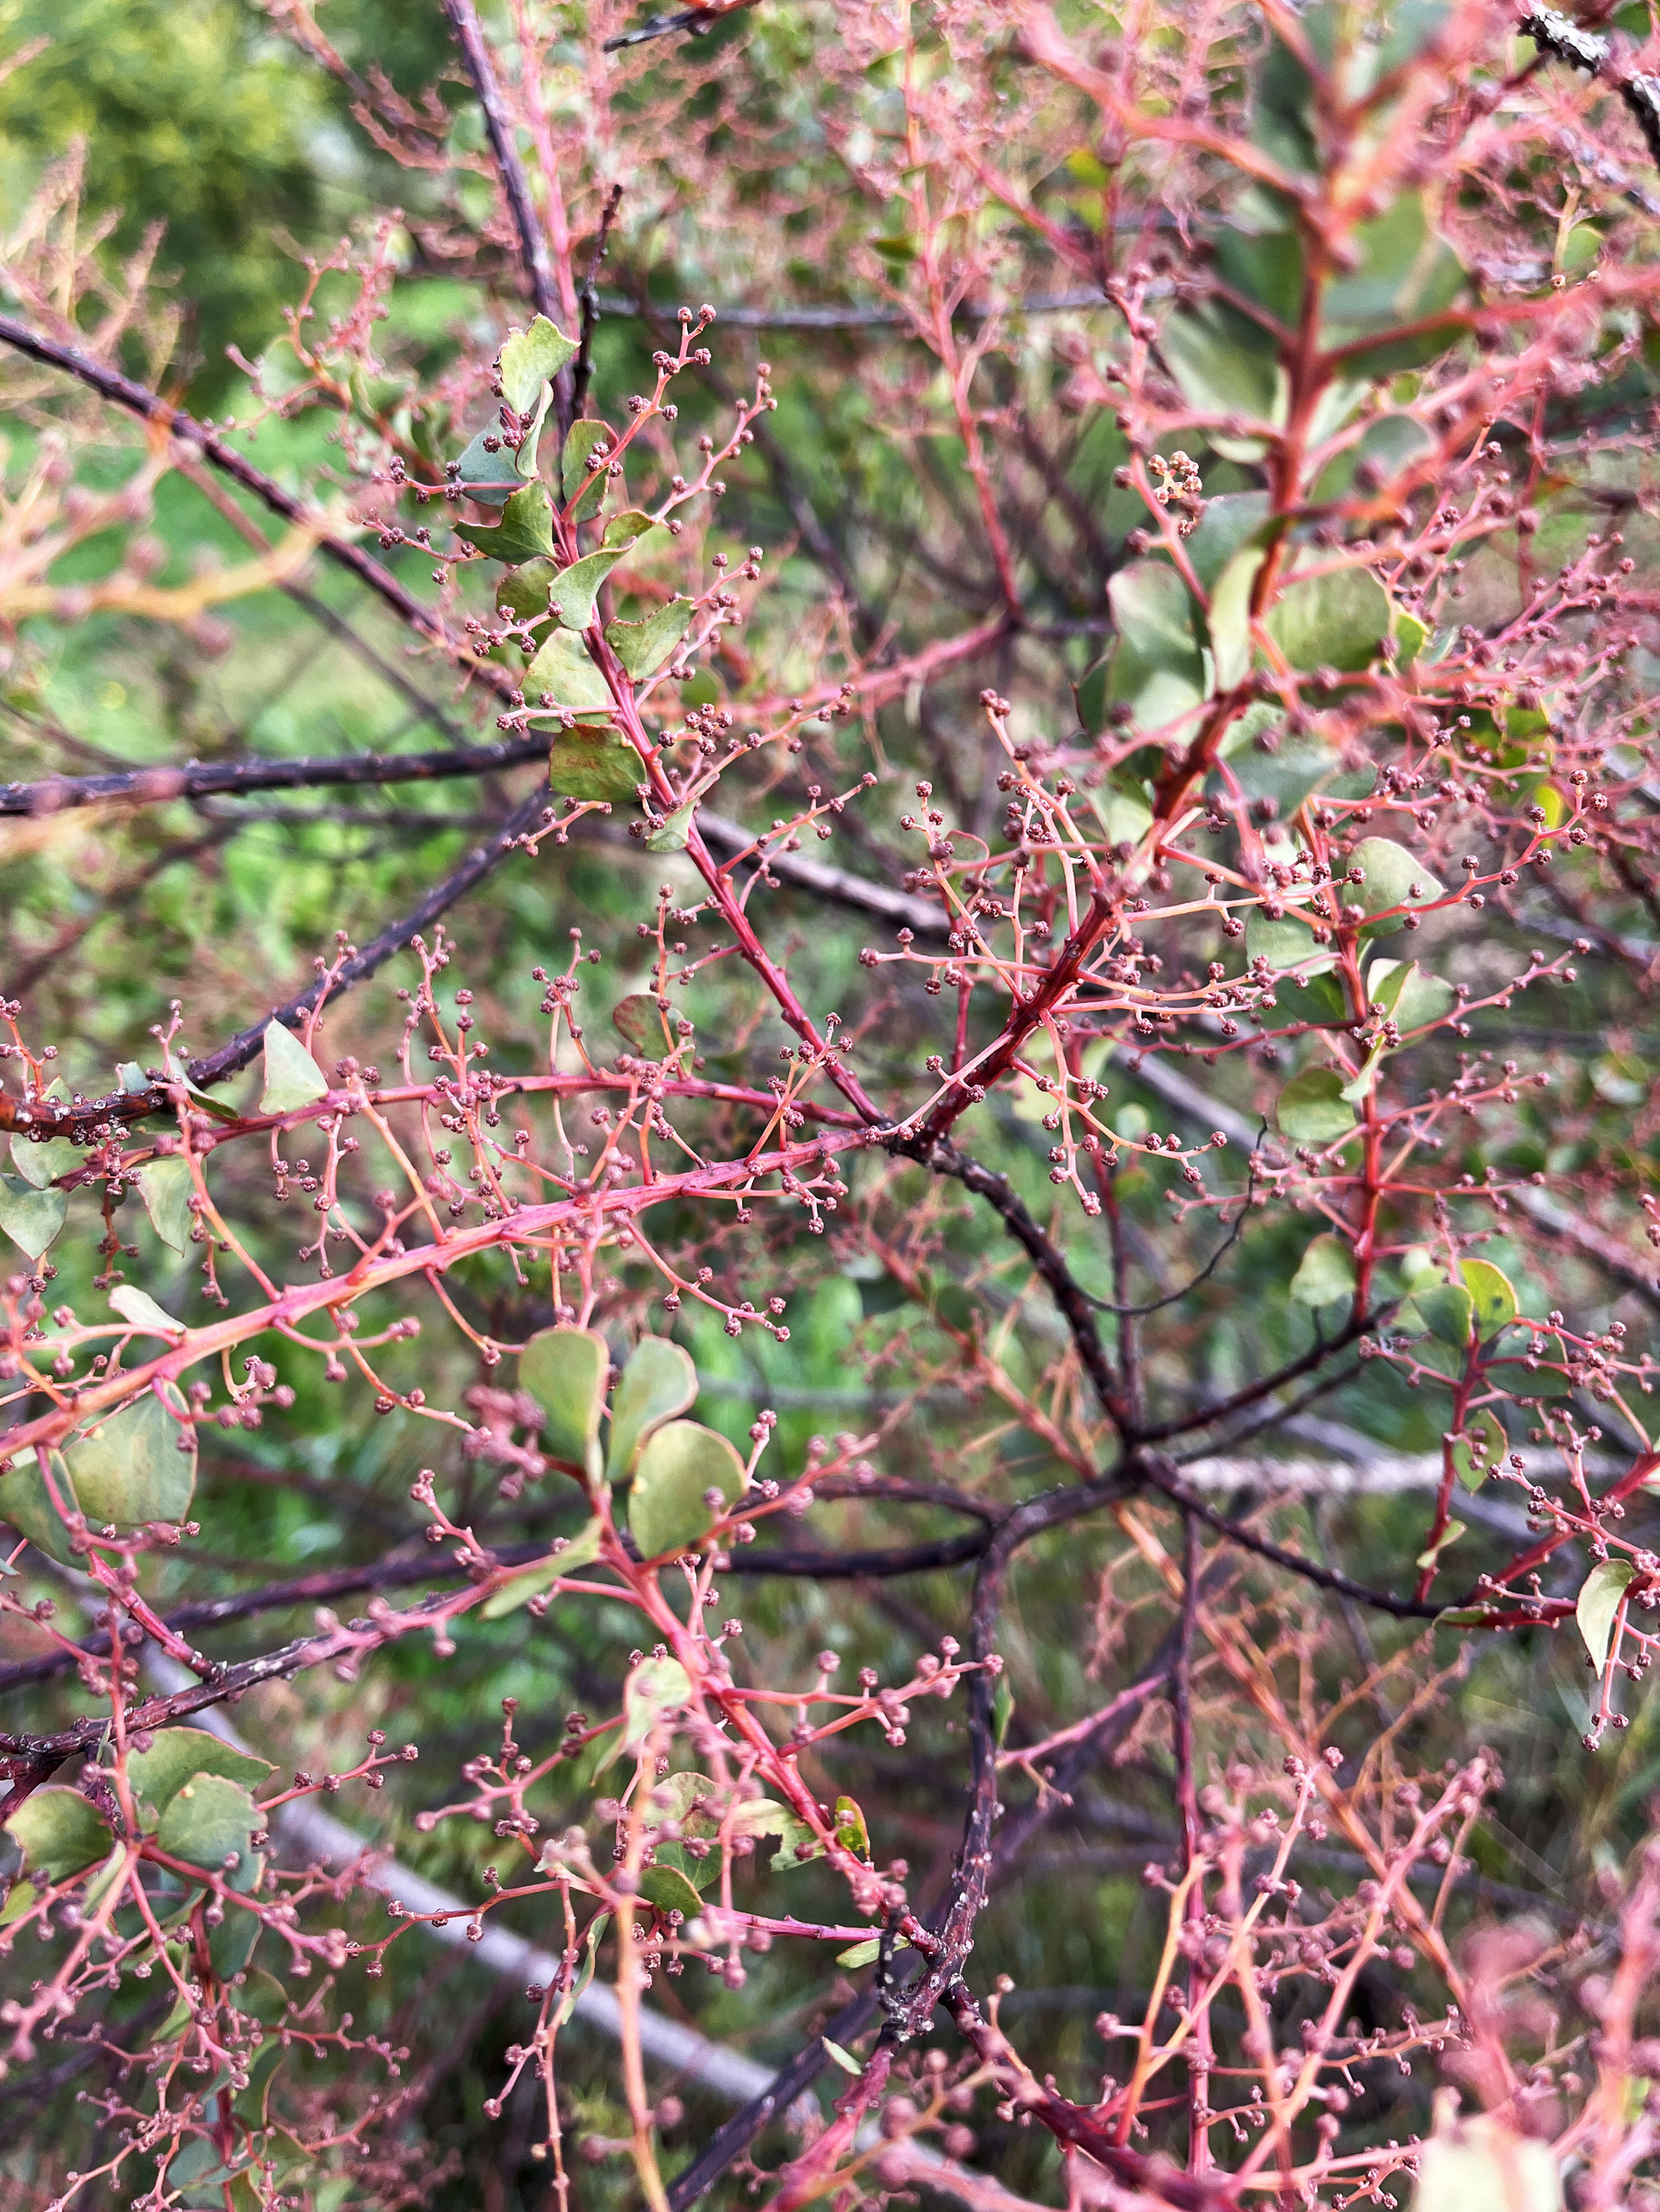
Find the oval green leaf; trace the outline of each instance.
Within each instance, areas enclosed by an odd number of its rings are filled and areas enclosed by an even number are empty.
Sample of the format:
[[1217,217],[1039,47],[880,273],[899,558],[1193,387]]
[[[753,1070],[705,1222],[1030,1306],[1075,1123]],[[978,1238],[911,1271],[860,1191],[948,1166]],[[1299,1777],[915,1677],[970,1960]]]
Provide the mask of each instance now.
[[1466,1419],[1463,1436],[1453,1447],[1452,1458],[1458,1480],[1466,1489],[1475,1492],[1501,1464],[1509,1449],[1508,1437],[1494,1413],[1487,1408]]
[[682,1707],[690,1698],[690,1680],[678,1660],[664,1657],[644,1660],[633,1668],[625,1681],[623,1700],[624,1725],[619,1747],[625,1751],[636,1749],[646,1741],[664,1714]]
[[111,1523],[125,1532],[151,1522],[174,1524],[186,1518],[194,1492],[198,1454],[194,1425],[181,1418],[188,1413],[185,1401],[175,1385],[165,1382],[70,1437],[63,1454],[79,1509],[94,1528]]
[[480,1609],[479,1619],[491,1620],[507,1616],[549,1588],[559,1578],[592,1563],[599,1557],[601,1537],[600,1523],[593,1518],[576,1536],[555,1549],[549,1558],[519,1573],[492,1595]]
[[227,1744],[206,1730],[176,1726],[157,1733],[149,1750],[130,1753],[128,1776],[146,1826],[153,1827],[180,1788],[198,1774],[217,1776],[252,1789],[265,1780],[274,1770],[270,1761]]
[[550,744],[549,781],[554,792],[583,800],[615,802],[633,800],[648,772],[634,745],[619,732],[602,728],[587,728],[562,733]]
[[[222,1774],[198,1771],[180,1784],[162,1812],[155,1838],[160,1850],[207,1873],[222,1873],[238,1888],[237,1875],[245,1875],[252,1855],[251,1836],[265,1825],[264,1816],[244,1786]],[[228,1869],[224,1863],[235,1853],[238,1865]]]
[[1290,1285],[1290,1296],[1295,1302],[1316,1309],[1352,1296],[1357,1279],[1353,1253],[1340,1236],[1328,1232],[1316,1237],[1308,1246]]
[[1514,1321],[1519,1310],[1516,1291],[1504,1272],[1491,1263],[1479,1259],[1463,1261],[1460,1270],[1463,1284],[1472,1300],[1474,1318],[1478,1336],[1485,1341]]
[[552,379],[574,359],[579,349],[577,343],[566,337],[548,317],[538,314],[526,329],[511,331],[503,343],[499,358],[500,381],[506,403],[520,416],[531,413],[538,401],[542,382]]
[[313,1057],[292,1031],[274,1018],[267,1026],[264,1038],[264,1083],[259,1111],[268,1114],[283,1114],[300,1109],[327,1095],[329,1085]]
[[173,1156],[153,1160],[141,1169],[137,1178],[141,1200],[157,1237],[176,1252],[183,1253],[188,1242],[193,1219],[189,1206],[195,1187],[188,1161],[182,1157]]
[[1355,1126],[1355,1115],[1342,1095],[1344,1082],[1337,1071],[1329,1067],[1310,1068],[1291,1080],[1280,1092],[1275,1107],[1276,1120],[1281,1133],[1295,1144],[1324,1144],[1347,1134]]
[[47,1188],[57,1178],[86,1164],[86,1154],[66,1139],[52,1139],[44,1142],[36,1141],[20,1132],[10,1139],[10,1156],[21,1178],[36,1190]]
[[1378,836],[1363,839],[1351,855],[1351,866],[1361,870],[1365,881],[1357,888],[1360,907],[1366,916],[1383,915],[1383,919],[1366,921],[1360,933],[1365,939],[1396,933],[1406,926],[1403,914],[1390,909],[1414,909],[1440,897],[1444,887],[1414,854],[1393,841]]
[[660,1912],[679,1911],[687,1921],[696,1917],[702,1909],[698,1892],[683,1872],[668,1864],[657,1863],[642,1869],[639,1877],[639,1894]]
[[1371,661],[1389,629],[1390,604],[1387,592],[1370,570],[1351,566],[1316,576],[1290,579],[1263,625],[1292,668],[1305,673],[1325,666],[1347,672],[1363,669]]
[[1462,1350],[1468,1342],[1475,1304],[1468,1291],[1457,1285],[1439,1284],[1414,1291],[1412,1302],[1427,1330],[1439,1340]]
[[613,1009],[611,1017],[614,1027],[635,1052],[650,1057],[660,1057],[666,1049],[660,1012],[654,994],[633,994],[621,1000]]
[[1616,1613],[1633,1576],[1633,1568],[1629,1560],[1609,1559],[1596,1565],[1580,1589],[1576,1604],[1576,1622],[1585,1646],[1599,1675],[1607,1662]]
[[64,1226],[68,1207],[68,1193],[55,1188],[36,1188],[21,1176],[0,1175],[0,1228],[30,1261],[40,1259]]
[[722,1510],[734,1503],[743,1490],[744,1466],[735,1449],[724,1437],[694,1422],[673,1419],[650,1437],[641,1454],[629,1497],[629,1527],[644,1558],[650,1559],[693,1547],[712,1526],[717,1515],[705,1501],[706,1492],[719,1492]]
[[520,1358],[520,1383],[544,1410],[542,1449],[550,1457],[582,1469],[591,1480],[599,1473],[598,1436],[610,1365],[610,1350],[605,1340],[595,1331],[559,1327],[538,1333],[529,1340]]
[[73,1788],[54,1784],[35,1790],[9,1819],[8,1831],[23,1853],[26,1866],[37,1882],[65,1881],[108,1856],[114,1841],[110,1826],[103,1813]]
[[636,681],[654,675],[668,660],[689,628],[694,605],[690,599],[676,597],[639,622],[611,622],[604,633],[627,674]]
[[624,1367],[614,1395],[606,1473],[613,1482],[633,1472],[641,1450],[651,1436],[674,1417],[689,1410],[696,1401],[698,1385],[696,1368],[688,1352],[665,1337],[644,1337]]

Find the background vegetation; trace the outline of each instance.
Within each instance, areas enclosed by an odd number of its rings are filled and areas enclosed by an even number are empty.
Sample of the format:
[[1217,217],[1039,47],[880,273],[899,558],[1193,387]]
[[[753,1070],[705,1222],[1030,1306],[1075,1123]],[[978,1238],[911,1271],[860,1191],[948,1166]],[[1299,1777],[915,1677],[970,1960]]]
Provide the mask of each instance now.
[[[624,1766],[559,1747],[618,1713],[647,1634],[617,1594],[494,1608],[508,1570],[586,1524],[511,1391],[513,1355],[550,1327],[602,1331],[617,1365],[658,1335],[690,1355],[699,1420],[787,1486],[755,1555],[727,1546],[740,1680],[805,1696],[819,1653],[863,1725],[801,1752],[807,1788],[866,1823],[881,1889],[739,1852],[735,1910],[836,1928],[962,1899],[964,1808],[994,1726],[1016,1839],[999,1863],[965,1967],[1035,2084],[1182,2175],[1102,2166],[946,2005],[880,2045],[875,2006],[842,2029],[866,2072],[839,2140],[774,2121],[709,2181],[709,2201],[1204,2203],[1276,2140],[1243,2202],[1649,2203],[1654,2195],[1654,170],[1647,8],[1573,27],[1404,1],[1288,10],[745,6],[611,52],[640,23],[611,0],[486,15],[538,220],[593,327],[581,415],[642,418],[627,493],[655,513],[745,395],[773,400],[718,468],[724,488],[619,572],[600,618],[643,619],[680,591],[702,625],[650,709],[815,1042],[651,815],[543,775],[544,721],[510,697],[540,639],[498,617],[502,573],[459,552],[496,510],[442,497],[446,465],[489,427],[497,353],[535,307],[474,79],[438,9],[0,3],[0,313],[225,429],[313,536],[94,381],[15,351],[1,368],[0,823],[9,1106],[157,1072],[93,1170],[53,1159],[65,1225],[42,1247],[20,1131],[12,1422],[119,1336],[125,1285],[201,1333],[220,1318],[201,1250],[151,1203],[158,1133],[211,1144],[233,1311],[318,1264],[296,1256],[331,1146],[252,1046],[205,1116],[177,1074],[374,939],[483,842],[530,832],[308,1035],[335,1091],[393,1088],[411,998],[496,1073],[575,1080],[579,1041],[625,1105],[595,1092],[557,1126],[641,1147],[642,1058],[698,1164],[739,1161],[781,1071],[833,1131],[832,1012],[883,1139],[799,1166],[813,1206],[714,1206],[693,1182],[651,1217],[651,1248],[573,1232],[446,1276],[442,1297],[371,1281],[366,1342],[418,1307],[420,1334],[374,1350],[372,1376],[267,1335],[193,1368],[201,1416],[195,1528],[106,1547],[159,1615],[265,1592],[191,1628],[215,1667],[442,1592],[435,1632],[273,1670],[230,1710],[234,1725],[377,1848],[476,1907],[497,1868],[536,1891],[489,1918],[558,1953],[658,1780],[719,1763],[693,1720],[666,1720],[620,1812]],[[283,2059],[247,2087],[171,2002],[160,1954],[30,2025],[90,1902],[82,1864],[43,1903],[13,1844],[0,2187],[17,2204],[288,2201],[320,2211],[666,2199],[735,2100],[691,2063],[630,2081],[614,2039],[582,2017],[523,2064],[537,2010],[514,1979],[409,1930],[371,1974],[337,1945],[380,1944],[385,1909],[311,1881],[278,1831],[298,1948],[268,1923],[240,1994],[185,1962]],[[9,1809],[73,1784],[110,1808],[113,1753],[40,1747],[128,1695],[179,1694],[152,1637],[136,1692],[99,1668],[88,1539],[56,1556],[21,1512],[0,1617]],[[815,2052],[886,1963],[758,1923],[741,1944],[650,1920],[648,2002],[769,2068]],[[77,792],[62,779],[538,743],[461,778]],[[1091,1510],[1023,1542],[982,1673],[909,1718],[889,1692],[981,1653],[981,1533],[1061,1487]],[[1018,1030],[1094,885],[1112,908],[1071,1028],[1013,1048],[973,1098],[954,1069]],[[412,1184],[471,1226],[464,1142],[406,1099]],[[1127,2106],[1125,2022],[1210,2024]],[[537,1841],[509,1875],[500,1725],[533,1762]],[[356,546],[477,654],[419,637],[331,548]],[[575,1175],[544,1096],[508,1111],[528,1159]],[[581,994],[550,1063],[548,980],[581,936]],[[685,303],[709,354],[645,405]],[[585,1825],[599,1871],[529,1874],[541,1842]],[[942,885],[981,898],[982,942],[946,939]],[[447,1531],[483,1577],[418,1579]],[[356,1778],[369,1730],[418,1761]],[[616,1927],[596,1936],[599,1986],[619,1973]]]

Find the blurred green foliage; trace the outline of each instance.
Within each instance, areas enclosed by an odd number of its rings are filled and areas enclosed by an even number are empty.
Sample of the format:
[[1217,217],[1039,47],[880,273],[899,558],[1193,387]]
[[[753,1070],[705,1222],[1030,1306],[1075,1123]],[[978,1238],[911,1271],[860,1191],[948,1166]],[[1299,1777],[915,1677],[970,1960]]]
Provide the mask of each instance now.
[[164,8],[149,0],[11,0],[0,12],[0,46],[13,52],[40,40],[47,43],[0,82],[0,198],[17,210],[46,163],[83,149],[83,220],[118,216],[107,251],[122,256],[137,250],[153,225],[166,228],[157,262],[185,310],[185,351],[201,362],[197,396],[217,395],[228,378],[224,347],[276,325],[282,303],[297,291],[295,246],[315,243],[325,198],[319,142],[329,112],[319,76],[272,35],[260,11],[240,0],[182,0]]

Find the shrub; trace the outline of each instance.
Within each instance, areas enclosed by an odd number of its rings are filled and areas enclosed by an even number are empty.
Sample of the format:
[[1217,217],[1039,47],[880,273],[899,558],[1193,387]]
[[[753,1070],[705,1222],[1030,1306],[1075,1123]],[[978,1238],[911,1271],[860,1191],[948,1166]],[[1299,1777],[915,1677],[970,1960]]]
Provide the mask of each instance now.
[[641,26],[611,5],[496,21],[443,0],[470,101],[374,72],[295,7],[283,20],[415,189],[306,276],[283,330],[241,329],[236,422],[198,422],[117,366],[168,351],[142,278],[62,251],[63,198],[16,234],[1,322],[12,412],[0,591],[18,755],[6,1079],[7,1390],[5,2027],[17,2188],[52,2203],[398,2206],[455,2200],[803,2205],[936,2193],[965,2204],[1560,2206],[1652,2202],[1657,1845],[1650,1827],[1655,1264],[1653,367],[1656,90],[1627,13],[1607,33],[1480,5],[714,9]]

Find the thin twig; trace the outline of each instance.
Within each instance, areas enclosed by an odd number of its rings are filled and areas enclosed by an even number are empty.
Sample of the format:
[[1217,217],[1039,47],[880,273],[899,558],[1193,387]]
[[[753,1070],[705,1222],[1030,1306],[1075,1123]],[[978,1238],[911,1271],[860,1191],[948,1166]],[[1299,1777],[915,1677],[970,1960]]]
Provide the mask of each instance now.
[[548,740],[543,736],[526,736],[476,748],[400,755],[256,759],[170,767],[159,766],[85,777],[52,776],[32,782],[0,785],[0,816],[42,817],[74,808],[118,802],[144,804],[271,790],[295,790],[330,786],[374,786],[482,775],[545,757]]

